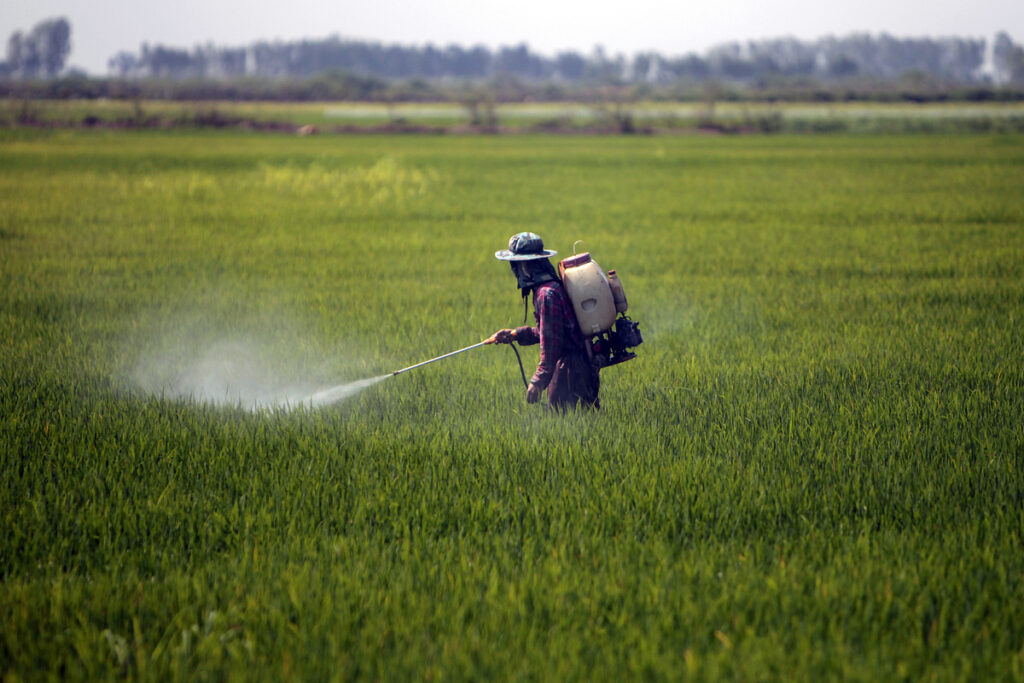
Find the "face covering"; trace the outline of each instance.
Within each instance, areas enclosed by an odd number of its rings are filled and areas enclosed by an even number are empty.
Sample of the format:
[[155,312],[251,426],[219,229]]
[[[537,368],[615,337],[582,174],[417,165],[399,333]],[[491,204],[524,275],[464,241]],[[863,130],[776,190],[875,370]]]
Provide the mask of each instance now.
[[534,288],[545,282],[557,280],[557,274],[553,266],[548,259],[537,259],[528,261],[511,261],[510,265],[513,273],[516,277],[518,286],[524,298]]

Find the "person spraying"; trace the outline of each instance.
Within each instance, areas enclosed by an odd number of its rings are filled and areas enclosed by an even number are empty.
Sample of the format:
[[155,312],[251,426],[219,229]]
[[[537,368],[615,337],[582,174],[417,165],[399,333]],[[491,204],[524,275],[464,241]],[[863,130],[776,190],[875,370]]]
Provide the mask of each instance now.
[[548,259],[557,252],[545,249],[541,238],[532,232],[522,232],[511,237],[508,249],[495,252],[496,259],[509,262],[525,303],[531,293],[537,325],[499,330],[487,339],[381,376],[334,387],[318,392],[299,402],[315,407],[332,403],[380,381],[456,356],[485,345],[502,344],[540,345],[540,362],[528,383],[520,360],[519,365],[527,391],[527,403],[537,403],[546,389],[549,407],[559,410],[578,407],[599,408],[599,370],[637,357],[632,349],[644,342],[637,323],[624,315],[629,306],[615,269],[604,273],[588,253],[576,254],[560,261],[557,272]]
[[536,325],[497,330],[485,343],[540,345],[540,359],[536,370],[528,384],[526,397],[527,403],[536,403],[546,389],[550,408],[561,410],[578,407],[599,408],[599,370],[591,361],[583,334],[559,274],[548,259],[558,252],[545,249],[541,237],[531,232],[521,232],[511,237],[508,248],[494,253],[496,258],[509,263],[524,301],[531,295]]

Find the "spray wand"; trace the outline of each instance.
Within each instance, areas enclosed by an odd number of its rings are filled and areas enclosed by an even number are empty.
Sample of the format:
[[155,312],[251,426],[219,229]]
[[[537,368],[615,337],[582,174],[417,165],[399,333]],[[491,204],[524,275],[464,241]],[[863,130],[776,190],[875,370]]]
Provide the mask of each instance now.
[[392,372],[392,376],[400,374],[426,365],[438,361],[457,355],[478,347],[488,344],[489,340],[486,340],[463,348],[413,365],[396,371]]
[[[442,355],[410,366],[393,372],[392,371],[391,376],[395,376],[426,365],[454,356],[484,345],[489,345],[497,343],[495,335],[485,340],[469,346]],[[509,343],[516,356],[523,380],[524,385],[528,385],[519,352],[516,348],[514,343]],[[514,331],[512,337],[513,341],[515,337]]]
[[[488,339],[452,352],[445,354],[387,374],[329,388],[315,393],[297,403],[318,407],[331,404],[355,394],[365,388],[390,377],[404,373],[431,363],[451,357],[481,346],[497,343],[496,335]],[[528,386],[520,357],[515,345],[511,344],[517,358],[524,384]],[[511,339],[514,340],[514,333]]]

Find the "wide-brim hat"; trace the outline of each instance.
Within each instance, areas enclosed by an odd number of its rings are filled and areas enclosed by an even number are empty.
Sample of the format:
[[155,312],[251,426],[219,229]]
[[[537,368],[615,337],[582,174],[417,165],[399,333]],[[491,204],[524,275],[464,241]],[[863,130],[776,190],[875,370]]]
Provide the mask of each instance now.
[[557,254],[556,251],[544,249],[543,241],[539,236],[531,232],[522,232],[510,237],[509,248],[495,252],[495,257],[500,260],[507,261],[524,261],[548,258]]

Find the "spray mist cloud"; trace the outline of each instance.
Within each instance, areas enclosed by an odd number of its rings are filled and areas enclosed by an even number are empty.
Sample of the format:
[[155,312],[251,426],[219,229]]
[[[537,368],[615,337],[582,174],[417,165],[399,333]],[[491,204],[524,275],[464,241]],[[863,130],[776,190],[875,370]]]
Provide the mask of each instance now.
[[198,349],[165,350],[158,354],[150,354],[140,361],[131,375],[136,388],[146,394],[211,405],[239,407],[252,410],[270,409],[319,408],[348,399],[391,376],[385,375],[341,384],[327,388],[283,373],[270,355],[253,342],[220,340]]

